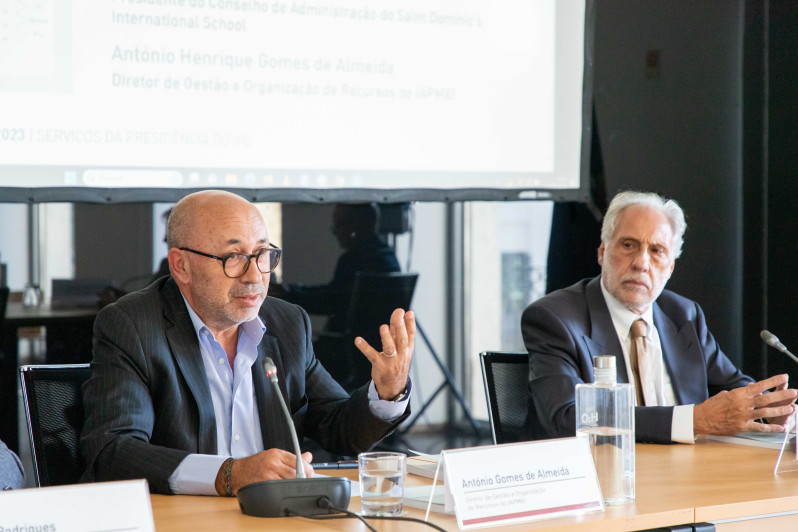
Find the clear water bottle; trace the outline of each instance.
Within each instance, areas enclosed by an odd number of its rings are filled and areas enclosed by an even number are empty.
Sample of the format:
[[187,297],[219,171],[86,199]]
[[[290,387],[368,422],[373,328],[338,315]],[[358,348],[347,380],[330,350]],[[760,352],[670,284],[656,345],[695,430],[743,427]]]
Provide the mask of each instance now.
[[617,383],[616,360],[615,356],[598,356],[593,358],[595,383],[576,384],[575,396],[576,418],[576,436],[588,438],[605,504],[610,505],[622,504],[635,501],[635,447],[634,424],[634,388],[632,384]]

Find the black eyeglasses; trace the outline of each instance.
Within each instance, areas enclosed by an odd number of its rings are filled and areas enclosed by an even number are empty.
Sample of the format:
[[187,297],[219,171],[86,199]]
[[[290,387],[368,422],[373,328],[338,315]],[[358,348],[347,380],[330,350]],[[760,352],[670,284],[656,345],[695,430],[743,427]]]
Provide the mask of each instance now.
[[237,278],[243,276],[247,271],[249,267],[251,259],[255,259],[256,266],[262,274],[271,273],[278,265],[282,254],[282,250],[271,243],[269,248],[264,248],[253,254],[231,253],[222,257],[198,251],[190,248],[184,247],[178,249],[191,252],[192,253],[221,261],[225,275],[230,278]]

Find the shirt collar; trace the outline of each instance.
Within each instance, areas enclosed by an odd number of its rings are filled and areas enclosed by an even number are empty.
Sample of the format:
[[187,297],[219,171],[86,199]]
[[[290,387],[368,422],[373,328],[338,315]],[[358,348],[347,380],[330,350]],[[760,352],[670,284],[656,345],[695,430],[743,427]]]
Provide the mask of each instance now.
[[653,323],[653,302],[645,312],[641,315],[635,313],[627,308],[606,290],[603,283],[603,278],[600,283],[602,294],[606,303],[619,338],[626,342],[629,339],[631,326],[633,322],[639,319],[643,319],[647,325],[647,338],[651,335]]

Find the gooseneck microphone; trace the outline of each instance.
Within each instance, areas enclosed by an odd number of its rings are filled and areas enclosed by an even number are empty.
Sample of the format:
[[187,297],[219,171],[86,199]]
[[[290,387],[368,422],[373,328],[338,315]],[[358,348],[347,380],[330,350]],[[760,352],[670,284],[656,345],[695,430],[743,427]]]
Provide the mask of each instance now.
[[294,425],[291,417],[281,393],[279,389],[277,375],[277,369],[270,357],[265,357],[263,364],[263,368],[267,377],[269,378],[273,385],[287,423],[293,443],[294,448],[294,452],[296,456],[296,478],[306,478],[304,467],[301,457],[301,451]]
[[763,330],[760,334],[761,339],[767,344],[790,357],[794,361],[798,364],[798,358],[788,350],[784,344],[782,344],[776,336],[767,330]]
[[304,467],[301,458],[301,451],[293,422],[278,386],[276,365],[267,356],[262,364],[267,377],[273,384],[273,389],[278,398],[293,441],[294,451],[297,460],[296,467],[297,478],[261,481],[246,485],[238,490],[237,497],[242,512],[247,515],[262,517],[281,517],[295,514],[310,515],[334,513],[339,509],[345,509],[349,506],[351,488],[349,479],[340,477],[323,477],[305,478]]

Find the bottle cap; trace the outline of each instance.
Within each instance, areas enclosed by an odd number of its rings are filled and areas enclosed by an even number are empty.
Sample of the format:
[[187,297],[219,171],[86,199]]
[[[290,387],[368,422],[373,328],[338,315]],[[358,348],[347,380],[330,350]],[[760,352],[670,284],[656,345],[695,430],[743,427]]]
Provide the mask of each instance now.
[[616,363],[616,357],[611,355],[606,355],[602,356],[597,356],[593,358],[595,382],[603,384],[613,384],[617,382]]
[[616,357],[611,355],[605,355],[603,356],[597,356],[593,358],[593,363],[594,369],[616,369]]

